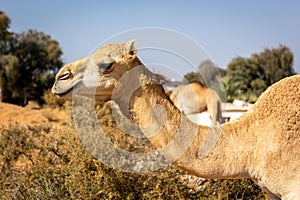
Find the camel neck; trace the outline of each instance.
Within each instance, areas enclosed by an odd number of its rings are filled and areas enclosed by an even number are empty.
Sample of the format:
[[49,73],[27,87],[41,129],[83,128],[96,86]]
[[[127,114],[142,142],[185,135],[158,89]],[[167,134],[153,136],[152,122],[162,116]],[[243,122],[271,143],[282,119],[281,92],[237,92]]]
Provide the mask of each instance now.
[[[228,154],[232,149],[232,145],[230,140],[236,140],[231,137],[227,137],[228,133],[224,132],[223,127],[209,127],[197,125],[190,121],[178,111],[166,96],[162,87],[158,84],[152,82],[153,78],[143,73],[138,80],[141,87],[133,91],[130,99],[124,98],[119,99],[125,99],[129,106],[128,110],[133,120],[140,128],[153,145],[160,149],[168,160],[175,165],[198,176],[209,178],[222,178],[247,177],[244,165],[239,163],[238,160],[242,156],[237,154]],[[225,130],[230,132],[232,129],[227,127]],[[119,101],[119,105],[123,103]],[[124,95],[120,95],[122,98]],[[122,111],[123,113],[128,111]]]

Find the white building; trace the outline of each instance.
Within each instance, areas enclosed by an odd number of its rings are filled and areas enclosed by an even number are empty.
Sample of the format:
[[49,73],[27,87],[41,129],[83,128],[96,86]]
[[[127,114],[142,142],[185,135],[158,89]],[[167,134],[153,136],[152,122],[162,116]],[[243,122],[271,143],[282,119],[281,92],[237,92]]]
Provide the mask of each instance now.
[[[253,104],[250,104],[243,101],[237,100],[236,100],[232,103],[222,103],[222,116],[225,120],[226,121],[231,121],[241,116],[251,108]],[[194,114],[190,114],[186,116],[192,121],[200,125],[211,126],[212,124],[209,114],[206,110],[205,112]]]

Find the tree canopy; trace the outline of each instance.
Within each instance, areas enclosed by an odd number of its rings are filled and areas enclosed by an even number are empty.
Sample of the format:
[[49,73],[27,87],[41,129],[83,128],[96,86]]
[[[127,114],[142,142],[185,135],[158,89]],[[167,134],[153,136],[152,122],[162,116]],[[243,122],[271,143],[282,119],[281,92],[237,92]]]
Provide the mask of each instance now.
[[235,99],[239,99],[244,100],[248,102],[255,102],[262,92],[269,86],[283,78],[295,74],[293,67],[293,54],[289,48],[281,44],[278,48],[271,48],[273,49],[266,48],[263,52],[254,54],[249,58],[238,57],[233,59],[228,65],[224,79],[225,88],[227,97],[227,100],[232,101]]
[[12,39],[12,33],[8,31],[8,30],[10,26],[10,20],[6,14],[0,10],[0,55],[2,54],[6,54],[8,53],[10,49],[9,48],[9,41],[13,40]]
[[62,65],[62,51],[58,42],[45,33],[34,30],[30,30],[20,33],[12,33],[8,31],[10,20],[3,12],[0,12],[0,28],[1,30],[0,43],[2,51],[0,53],[0,86],[2,90],[3,101],[21,105],[25,105],[29,99],[41,100],[43,95],[44,90],[50,88],[54,78],[55,74]]

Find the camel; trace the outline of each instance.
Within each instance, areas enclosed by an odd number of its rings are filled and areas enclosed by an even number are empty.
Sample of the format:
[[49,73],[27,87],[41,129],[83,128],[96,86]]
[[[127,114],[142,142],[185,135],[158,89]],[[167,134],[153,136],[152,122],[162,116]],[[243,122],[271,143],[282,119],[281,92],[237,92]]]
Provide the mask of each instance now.
[[213,125],[215,126],[222,123],[221,106],[221,100],[218,94],[215,90],[205,87],[202,83],[198,82],[192,82],[186,85],[181,85],[175,88],[170,95],[170,99],[173,103],[182,113],[187,114],[193,114],[202,112],[208,110]]
[[57,74],[55,82],[52,88],[52,93],[61,96],[71,95],[73,91],[77,94],[105,101],[113,100],[118,104],[124,115],[128,115],[141,129],[154,146],[162,151],[165,157],[174,165],[196,176],[211,179],[223,179],[250,178],[262,188],[268,195],[270,199],[300,199],[300,91],[300,75],[295,75],[284,79],[270,86],[259,98],[249,111],[239,118],[219,126],[208,127],[195,124],[188,120],[172,103],[166,95],[156,76],[144,66],[137,55],[136,41],[132,40],[124,43],[103,46],[90,56],[61,68]]

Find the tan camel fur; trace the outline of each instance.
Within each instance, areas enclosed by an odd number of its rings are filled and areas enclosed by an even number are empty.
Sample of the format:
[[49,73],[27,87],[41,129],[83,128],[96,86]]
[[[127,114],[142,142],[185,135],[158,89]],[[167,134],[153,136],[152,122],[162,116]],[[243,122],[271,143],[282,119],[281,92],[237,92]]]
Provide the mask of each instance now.
[[98,99],[107,101],[113,99],[120,107],[124,113],[129,113],[135,122],[154,145],[162,151],[167,159],[174,165],[194,175],[206,178],[219,178],[223,179],[242,178],[250,178],[268,193],[270,199],[300,199],[300,83],[300,74],[282,80],[269,87],[261,96],[250,110],[238,119],[217,127],[209,127],[197,125],[189,121],[171,102],[166,96],[161,85],[157,84],[156,77],[143,65],[137,56],[137,50],[135,41],[128,41],[127,43],[113,44],[102,47],[92,55],[84,59],[65,66],[59,71],[52,89],[53,93],[61,96],[70,94],[74,90],[77,94],[94,97]]
[[179,110],[185,114],[193,114],[202,112],[207,110],[213,123],[213,125],[217,125],[217,123],[221,124],[222,120],[221,109],[221,100],[217,92],[212,89],[206,87],[199,82],[193,82],[186,85],[181,85],[175,88],[170,95],[170,99],[173,103]]

